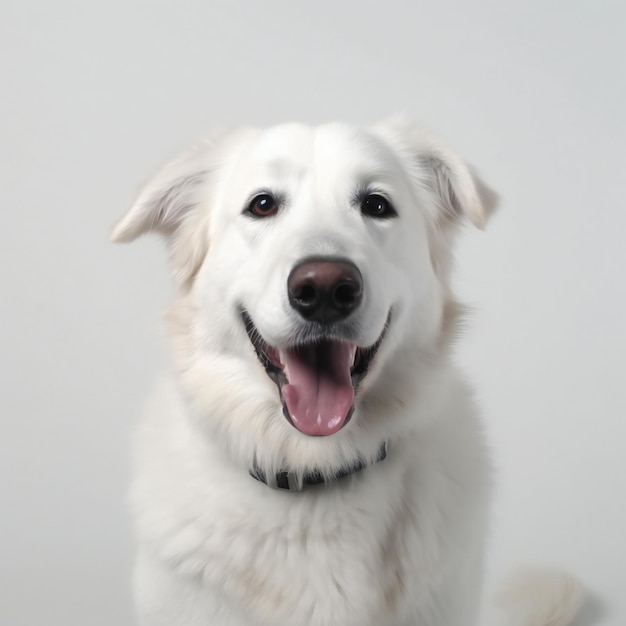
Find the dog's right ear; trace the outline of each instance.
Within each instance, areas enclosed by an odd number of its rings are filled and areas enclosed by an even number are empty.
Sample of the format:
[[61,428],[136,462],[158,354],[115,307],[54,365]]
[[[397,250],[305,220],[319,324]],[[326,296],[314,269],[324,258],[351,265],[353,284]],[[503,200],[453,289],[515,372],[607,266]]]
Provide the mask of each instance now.
[[111,238],[113,242],[130,242],[148,232],[155,231],[169,238],[174,235],[182,223],[192,212],[201,201],[200,192],[209,172],[208,154],[210,147],[206,144],[200,144],[186,151],[160,169],[141,190],[125,216],[119,221],[112,231]]
[[208,248],[208,211],[199,210],[202,203],[207,201],[207,179],[212,168],[212,148],[207,142],[187,150],[161,168],[147,183],[141,190],[125,216],[119,221],[112,231],[111,238],[113,242],[131,242],[141,235],[151,232],[156,232],[164,236],[168,244],[172,268],[176,277],[180,283],[185,282],[195,274]]

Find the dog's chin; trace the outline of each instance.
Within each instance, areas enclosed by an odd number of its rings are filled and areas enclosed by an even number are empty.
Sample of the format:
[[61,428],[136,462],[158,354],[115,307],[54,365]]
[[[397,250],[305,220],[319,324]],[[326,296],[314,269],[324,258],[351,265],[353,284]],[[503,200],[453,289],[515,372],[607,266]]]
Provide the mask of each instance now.
[[308,332],[304,341],[298,342],[285,349],[274,348],[262,337],[249,314],[243,309],[241,315],[247,334],[258,358],[270,379],[276,384],[283,408],[283,413],[290,424],[303,434],[310,436],[330,436],[341,430],[350,420],[354,411],[354,404],[359,385],[365,378],[383,340],[390,321],[391,312],[377,341],[369,347],[360,347],[353,341],[339,333],[328,331],[318,325],[312,332]]

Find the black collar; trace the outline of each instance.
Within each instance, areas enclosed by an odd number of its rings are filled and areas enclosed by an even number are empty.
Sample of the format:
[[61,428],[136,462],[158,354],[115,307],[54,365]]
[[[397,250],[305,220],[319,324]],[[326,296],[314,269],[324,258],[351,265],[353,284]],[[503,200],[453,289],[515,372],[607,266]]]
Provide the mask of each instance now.
[[[301,491],[306,487],[315,485],[332,483],[360,471],[370,464],[362,459],[358,459],[354,464],[342,468],[334,474],[325,476],[318,470],[311,471],[302,475],[298,475],[294,472],[282,471],[275,474],[268,479],[264,471],[258,468],[249,469],[249,474],[254,478],[259,481],[274,489],[279,489],[297,491]],[[374,462],[377,463],[384,460],[387,455],[387,443],[386,441],[381,444],[376,458]]]

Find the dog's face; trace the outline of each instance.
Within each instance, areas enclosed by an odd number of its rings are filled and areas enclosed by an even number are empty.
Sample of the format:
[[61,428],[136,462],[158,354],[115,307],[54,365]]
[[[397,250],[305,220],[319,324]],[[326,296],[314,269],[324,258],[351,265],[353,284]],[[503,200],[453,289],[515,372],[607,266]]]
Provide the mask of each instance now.
[[[207,313],[217,305],[227,313],[228,326],[236,321],[246,332],[270,379],[275,382],[284,413],[293,426],[306,435],[332,435],[343,427],[353,411],[355,388],[367,385],[368,368],[383,341],[386,327],[404,323],[410,311],[421,336],[430,337],[437,326],[441,301],[429,258],[424,216],[413,208],[415,197],[399,162],[387,145],[375,136],[335,126],[312,129],[295,125],[253,134],[240,142],[217,186],[210,241],[212,248],[195,282],[199,297],[204,299]],[[232,328],[221,328],[219,334],[232,332]]]
[[[339,464],[352,454],[371,455],[389,430],[397,429],[390,407],[401,407],[416,388],[421,365],[432,361],[442,349],[446,310],[451,301],[447,283],[450,233],[463,212],[478,224],[483,221],[493,199],[457,157],[409,126],[387,127],[366,131],[336,124],[314,128],[287,124],[264,131],[245,130],[191,152],[169,165],[149,184],[113,234],[116,239],[129,240],[150,229],[161,230],[170,241],[172,260],[179,282],[179,295],[171,316],[180,374],[204,431],[225,436],[246,462],[264,460],[267,466],[302,468],[312,465]],[[384,404],[387,416],[375,408]]]

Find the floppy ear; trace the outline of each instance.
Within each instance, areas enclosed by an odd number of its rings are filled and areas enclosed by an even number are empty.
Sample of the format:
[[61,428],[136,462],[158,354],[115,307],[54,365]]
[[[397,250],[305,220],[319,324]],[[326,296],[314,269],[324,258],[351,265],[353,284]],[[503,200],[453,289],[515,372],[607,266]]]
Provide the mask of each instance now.
[[115,242],[129,242],[150,231],[155,231],[167,236],[173,235],[182,222],[191,212],[199,202],[198,192],[208,173],[208,145],[201,144],[186,151],[162,167],[145,185],[141,190],[125,216],[114,227],[111,238]]
[[450,149],[423,129],[401,118],[397,118],[378,126],[376,130],[394,146],[408,162],[409,171],[421,187],[427,190],[432,194],[437,210],[435,217],[439,223],[449,224],[457,221],[459,217],[465,216],[478,228],[484,228],[488,219],[497,206],[498,196],[478,176],[475,171]]
[[182,281],[191,277],[201,262],[208,245],[208,236],[206,223],[206,211],[197,210],[200,204],[206,200],[206,182],[211,168],[209,143],[196,146],[184,152],[161,168],[147,183],[141,190],[125,216],[119,221],[112,231],[111,238],[113,242],[130,242],[142,235],[153,231],[165,236],[169,246],[172,264],[176,275]]

